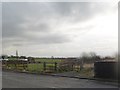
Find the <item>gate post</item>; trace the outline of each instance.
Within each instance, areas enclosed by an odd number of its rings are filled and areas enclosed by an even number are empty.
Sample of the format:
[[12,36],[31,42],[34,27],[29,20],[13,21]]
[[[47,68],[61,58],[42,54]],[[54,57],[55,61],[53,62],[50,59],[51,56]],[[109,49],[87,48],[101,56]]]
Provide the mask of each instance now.
[[44,71],[46,71],[46,62],[43,63]]
[[55,71],[57,71],[57,62],[55,62]]

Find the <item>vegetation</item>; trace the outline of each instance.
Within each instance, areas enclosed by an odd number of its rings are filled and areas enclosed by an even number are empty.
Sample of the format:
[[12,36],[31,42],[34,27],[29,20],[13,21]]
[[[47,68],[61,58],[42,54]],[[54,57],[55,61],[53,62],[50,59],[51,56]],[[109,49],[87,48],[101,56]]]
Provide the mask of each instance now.
[[[57,65],[57,70],[59,73],[64,72],[70,71],[74,71],[78,73],[79,73],[80,76],[85,77],[92,77],[94,74],[94,65],[93,65],[95,61],[103,60],[107,60],[109,59],[113,60],[114,58],[118,59],[118,57],[119,55],[116,54],[115,57],[110,57],[109,56],[101,58],[100,56],[96,55],[96,53],[92,52],[88,53],[82,53],[82,55],[78,58],[53,58],[55,57],[47,58],[41,58],[33,57],[19,56],[19,59],[28,59],[28,62],[31,61],[29,62],[31,63],[27,63],[27,65],[26,69],[24,68],[22,64],[14,65],[16,64],[10,64],[5,68],[14,70],[18,69],[16,70],[26,70],[30,72],[36,72],[43,73],[41,72],[51,71],[56,72],[55,69],[56,65],[55,64],[56,61]],[[17,60],[17,57],[15,56],[11,56],[3,55],[2,58],[5,59],[7,58],[9,60],[13,60],[13,61]],[[44,67],[44,62],[46,63]],[[32,61],[33,59],[33,63]]]
[[43,69],[43,64],[28,64],[28,68],[27,69],[28,71],[32,71],[33,73],[33,71],[42,72],[44,68]]
[[40,62],[57,62],[58,63],[63,61],[60,59],[53,59],[49,58],[51,59],[47,58],[35,58],[35,61]]

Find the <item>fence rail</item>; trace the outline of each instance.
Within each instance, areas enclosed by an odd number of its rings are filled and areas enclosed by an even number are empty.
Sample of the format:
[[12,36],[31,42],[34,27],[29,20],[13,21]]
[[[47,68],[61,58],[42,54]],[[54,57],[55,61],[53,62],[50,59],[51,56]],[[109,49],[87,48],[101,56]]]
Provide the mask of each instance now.
[[[58,69],[58,63],[56,62],[35,62],[21,61],[2,61],[2,66],[3,70],[6,69],[12,69],[16,70],[14,69],[19,70],[29,70],[29,67],[31,67],[33,70],[37,65],[38,69],[40,69],[39,66],[39,65],[43,66],[41,67],[45,73],[45,71],[57,71]],[[31,65],[32,66],[30,66],[30,65]]]
[[37,62],[22,61],[18,60],[20,61],[13,61],[15,60],[11,61],[10,60],[8,61],[2,61],[2,69],[4,70],[8,69],[6,70],[10,70],[25,71],[31,72],[44,73],[59,73],[73,71],[78,72],[80,74],[88,77],[89,76],[93,76],[93,70],[94,72],[93,68],[88,68],[90,67],[85,68],[84,66],[84,69],[81,69],[81,65],[80,67],[81,64],[73,62],[42,62],[38,61],[40,62],[36,61]]

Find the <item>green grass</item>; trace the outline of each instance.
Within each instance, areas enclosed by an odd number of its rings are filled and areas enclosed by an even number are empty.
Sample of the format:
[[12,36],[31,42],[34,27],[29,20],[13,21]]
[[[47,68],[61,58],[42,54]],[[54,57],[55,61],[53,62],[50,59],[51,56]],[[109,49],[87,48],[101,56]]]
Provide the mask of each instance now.
[[[40,58],[35,58],[34,57],[35,61],[42,62],[58,62],[56,63],[61,62],[63,61],[60,59],[52,59],[44,58],[46,59]],[[9,57],[11,58],[7,58],[10,60],[18,60],[15,58]]]
[[44,67],[43,69],[43,64],[28,64],[28,69],[27,67],[28,71],[43,71]]
[[[28,64],[27,70],[30,72],[44,72],[44,69],[42,61],[43,62],[46,62],[46,70],[49,70],[54,69],[55,63],[55,62],[58,63],[63,61],[60,59],[50,59],[44,58],[46,59],[39,58],[35,58],[36,63],[37,62],[41,62],[41,63],[37,64]],[[77,66],[73,69],[76,71],[80,74],[80,76],[88,77],[92,77],[94,74],[93,70],[89,68],[84,68],[84,69],[80,71],[78,66]],[[9,65],[11,69],[14,69],[12,70],[17,69],[23,70],[23,67],[18,67],[23,65],[16,65],[18,66],[16,69],[15,65],[11,64],[12,65]],[[16,60],[16,58],[9,58],[9,60]],[[57,70],[60,72],[65,72],[65,70]]]
[[[58,63],[63,61],[59,59],[47,59],[35,58],[36,63],[37,62],[41,62],[40,64],[28,64],[28,71],[35,71],[39,72],[44,71],[43,63],[42,62],[46,62],[46,67],[47,69],[52,68],[54,68],[55,64],[54,65],[55,62]],[[53,63],[53,64],[52,65],[52,63]]]
[[19,64],[15,65],[16,64],[9,64],[8,66],[4,66],[8,69],[15,70],[23,70],[24,68],[23,69],[23,64]]
[[61,62],[63,61],[59,59],[47,59],[35,58],[35,61],[44,62],[54,62],[52,63],[56,62],[58,63]]
[[[43,62],[46,62],[46,68],[47,70],[52,69],[54,69],[55,63],[55,62],[58,63],[63,61],[60,59],[52,59],[48,58],[50,59],[46,58],[45,59],[41,58],[34,58],[36,62],[42,62],[38,64],[28,64],[27,70],[31,72],[40,72],[44,71]],[[10,68],[13,69],[19,69],[23,70],[23,67],[19,67],[19,65],[17,68],[13,65],[11,63]],[[16,58],[11,58],[10,56],[9,60],[16,60]]]
[[[28,64],[28,66],[27,70],[30,71],[35,71],[39,72],[44,71],[44,68],[43,63],[41,64]],[[54,68],[55,65],[53,64],[46,64],[46,68]]]

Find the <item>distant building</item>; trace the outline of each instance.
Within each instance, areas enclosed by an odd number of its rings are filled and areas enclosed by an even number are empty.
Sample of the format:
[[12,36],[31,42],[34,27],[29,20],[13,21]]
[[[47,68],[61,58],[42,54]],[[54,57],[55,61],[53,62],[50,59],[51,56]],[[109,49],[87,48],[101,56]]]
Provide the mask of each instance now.
[[32,57],[28,57],[28,62],[33,63],[35,62],[35,59]]
[[24,61],[28,61],[28,59],[19,59],[17,60]]

